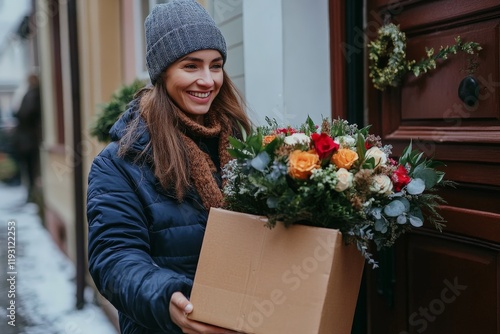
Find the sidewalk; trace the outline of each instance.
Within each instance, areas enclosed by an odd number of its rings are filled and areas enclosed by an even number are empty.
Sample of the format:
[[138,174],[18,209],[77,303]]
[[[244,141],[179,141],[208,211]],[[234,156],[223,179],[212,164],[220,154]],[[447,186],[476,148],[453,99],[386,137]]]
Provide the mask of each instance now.
[[38,206],[32,203],[24,204],[25,192],[24,188],[7,186],[0,182],[0,263],[0,334],[117,334],[116,330],[100,308],[91,302],[93,294],[90,287],[86,296],[88,301],[82,310],[76,310],[76,288],[74,280],[75,272],[74,264],[60,252],[43,226],[37,214]]

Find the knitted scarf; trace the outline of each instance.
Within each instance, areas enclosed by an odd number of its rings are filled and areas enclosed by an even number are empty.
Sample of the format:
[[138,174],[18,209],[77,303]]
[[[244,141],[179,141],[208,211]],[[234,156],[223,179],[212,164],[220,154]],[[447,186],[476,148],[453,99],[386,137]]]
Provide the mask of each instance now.
[[205,117],[205,125],[200,125],[181,112],[179,114],[181,131],[181,136],[186,147],[189,164],[189,171],[192,182],[202,200],[204,206],[208,210],[212,207],[222,207],[224,202],[222,192],[212,174],[218,171],[209,154],[201,150],[189,135],[201,138],[208,138],[219,137],[219,141],[218,150],[221,167],[225,165],[231,158],[227,150],[229,143],[228,137],[232,134],[230,124],[226,116],[219,112],[210,110]]

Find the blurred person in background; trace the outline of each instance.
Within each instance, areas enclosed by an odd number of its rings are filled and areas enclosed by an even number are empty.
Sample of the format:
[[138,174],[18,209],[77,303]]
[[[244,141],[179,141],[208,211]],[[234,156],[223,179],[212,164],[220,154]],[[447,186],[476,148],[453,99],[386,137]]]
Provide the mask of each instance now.
[[41,140],[41,126],[42,116],[39,81],[37,75],[33,74],[28,76],[28,89],[21,101],[18,111],[13,114],[17,121],[17,125],[15,128],[13,138],[13,146],[20,170],[22,183],[26,185],[28,193],[27,200],[29,202],[35,200],[36,186],[37,181],[40,175],[40,166],[39,147]]

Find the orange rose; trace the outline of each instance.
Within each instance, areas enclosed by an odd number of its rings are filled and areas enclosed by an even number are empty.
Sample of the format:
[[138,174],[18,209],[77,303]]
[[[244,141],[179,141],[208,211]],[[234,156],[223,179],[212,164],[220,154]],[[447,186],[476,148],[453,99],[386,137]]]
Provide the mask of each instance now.
[[340,149],[332,156],[331,161],[334,164],[339,168],[344,168],[348,170],[351,168],[354,163],[354,162],[358,160],[358,154],[350,149]]
[[265,137],[264,135],[263,141],[263,145],[266,145],[272,142],[276,137],[276,135],[266,135]]
[[296,179],[303,180],[307,180],[312,173],[312,170],[320,168],[320,163],[319,156],[313,151],[304,151],[296,150],[291,153],[289,157],[288,172],[290,176]]

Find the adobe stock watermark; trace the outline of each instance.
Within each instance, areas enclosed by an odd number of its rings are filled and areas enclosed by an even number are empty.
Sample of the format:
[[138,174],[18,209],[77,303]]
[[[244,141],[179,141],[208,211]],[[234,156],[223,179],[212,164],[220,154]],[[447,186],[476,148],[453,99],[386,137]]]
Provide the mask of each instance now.
[[313,250],[311,255],[306,257],[298,264],[293,265],[282,273],[281,280],[285,288],[277,287],[271,291],[268,298],[260,301],[254,301],[254,309],[247,315],[245,319],[241,318],[238,319],[237,327],[247,332],[251,332],[263,325],[264,321],[273,315],[277,307],[285,303],[287,299],[287,292],[295,291],[299,289],[304,281],[308,280],[313,272],[318,270],[320,263],[329,260],[333,254],[335,247],[336,239],[331,233],[326,237],[317,237],[318,244]]
[[99,143],[93,140],[86,132],[82,132],[82,138],[80,142],[77,146],[76,150],[71,146],[67,144],[64,147],[65,152],[64,155],[64,161],[54,161],[50,164],[55,173],[59,181],[63,181],[66,174],[71,173],[76,166],[82,164],[86,157],[93,157],[95,150],[99,149]]
[[470,118],[473,114],[473,112],[477,110],[482,102],[492,97],[498,87],[500,87],[500,83],[493,80],[492,73],[489,73],[488,77],[481,76],[477,76],[476,78],[482,88],[477,92],[477,102],[470,106],[465,103],[455,103],[452,107],[444,111],[443,117],[444,121],[450,123],[456,123],[453,125],[460,126],[463,118]]
[[[468,285],[463,285],[458,282],[458,277],[454,277],[452,281],[445,279],[443,281],[444,287],[441,291],[439,296],[428,303],[428,305],[419,307],[418,311],[413,312],[409,317],[409,325],[417,328],[415,329],[418,333],[422,333],[427,329],[429,324],[435,321],[439,316],[445,312],[447,305],[454,303],[461,294],[467,289]],[[411,334],[407,331],[403,331],[398,334]]]
[[16,221],[10,219],[7,223],[7,242],[3,244],[6,246],[7,250],[6,276],[7,286],[7,296],[8,304],[6,308],[7,314],[7,322],[9,326],[16,327],[16,298],[17,276],[16,253]]
[[230,17],[231,17],[231,15],[237,8],[242,6],[242,0],[221,0],[217,1],[214,1],[214,18],[218,21],[220,22],[225,20]]
[[38,28],[46,26],[53,17],[58,14],[61,6],[66,6],[68,1],[69,0],[60,0],[58,1],[50,2],[46,2],[46,6],[36,6],[37,10],[33,14],[30,20],[30,31],[34,32],[36,33]]

